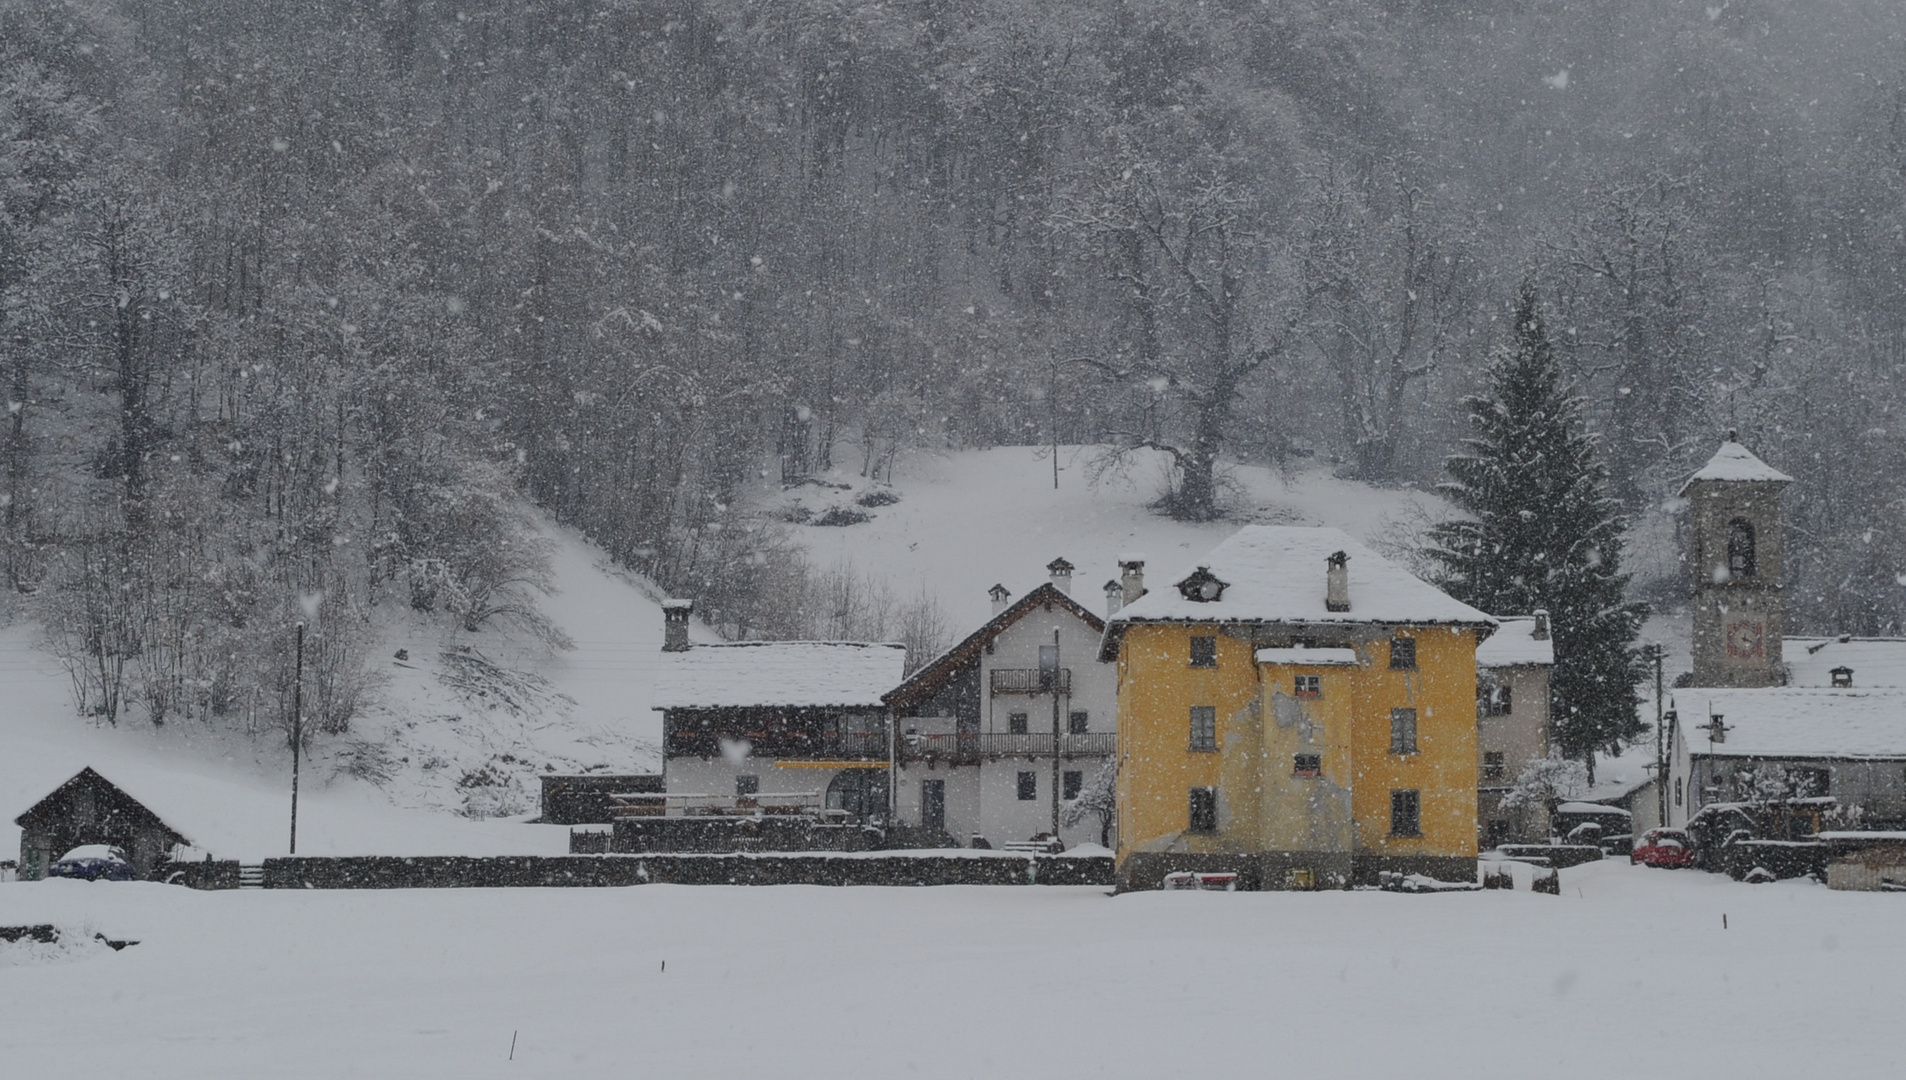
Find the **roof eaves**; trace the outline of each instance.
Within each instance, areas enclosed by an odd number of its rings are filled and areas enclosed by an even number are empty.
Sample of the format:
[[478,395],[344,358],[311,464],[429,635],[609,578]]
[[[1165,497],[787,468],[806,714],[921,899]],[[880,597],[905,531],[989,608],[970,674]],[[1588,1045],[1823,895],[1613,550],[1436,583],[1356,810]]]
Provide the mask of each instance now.
[[1056,601],[1079,617],[1091,628],[1103,633],[1106,625],[1103,619],[1048,582],[1033,589],[950,648],[903,680],[899,686],[883,695],[882,701],[895,708],[914,702],[927,693],[942,686],[974,652],[1031,612],[1034,607],[1049,601]]
[[1162,625],[1167,624],[1194,625],[1204,624],[1223,625],[1254,625],[1331,626],[1364,625],[1426,627],[1444,626],[1473,628],[1480,631],[1479,642],[1494,634],[1499,625],[1494,619],[1480,620],[1437,619],[1421,620],[1393,620],[1326,618],[1196,618],[1187,616],[1139,617],[1131,618],[1115,617],[1107,622],[1101,640],[1098,659],[1102,662],[1114,662],[1126,628],[1140,624]]

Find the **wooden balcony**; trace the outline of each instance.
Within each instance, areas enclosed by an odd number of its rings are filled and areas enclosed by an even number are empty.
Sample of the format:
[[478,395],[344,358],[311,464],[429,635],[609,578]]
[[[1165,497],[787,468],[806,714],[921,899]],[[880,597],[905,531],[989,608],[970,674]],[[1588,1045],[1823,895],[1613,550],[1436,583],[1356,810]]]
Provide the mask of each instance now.
[[[902,736],[897,750],[902,761],[945,761],[964,764],[976,763],[983,759],[1052,757],[1055,736],[1048,732],[1010,733],[918,734]],[[1116,750],[1116,733],[1108,732],[1058,735],[1058,755],[1063,758],[1112,755]]]
[[1055,671],[1043,669],[1011,669],[995,668],[990,673],[990,687],[993,695],[1012,694],[1040,694],[1053,692],[1055,682],[1057,693],[1068,696],[1071,692],[1071,670],[1062,668]]

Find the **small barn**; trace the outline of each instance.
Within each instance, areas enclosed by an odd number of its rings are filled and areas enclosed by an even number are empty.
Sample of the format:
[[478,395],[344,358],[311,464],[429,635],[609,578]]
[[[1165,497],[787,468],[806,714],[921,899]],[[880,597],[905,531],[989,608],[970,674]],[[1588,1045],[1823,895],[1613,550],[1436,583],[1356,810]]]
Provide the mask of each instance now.
[[88,766],[14,819],[21,831],[20,880],[42,879],[53,862],[70,849],[87,844],[105,844],[120,848],[143,876],[167,860],[175,846],[190,844],[189,840],[139,801]]

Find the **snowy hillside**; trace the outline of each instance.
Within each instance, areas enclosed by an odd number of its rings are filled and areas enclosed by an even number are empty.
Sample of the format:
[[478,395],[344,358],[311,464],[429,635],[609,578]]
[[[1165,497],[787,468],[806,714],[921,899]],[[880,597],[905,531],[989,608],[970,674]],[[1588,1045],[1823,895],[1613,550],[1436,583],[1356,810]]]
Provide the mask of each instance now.
[[[554,593],[541,599],[544,612],[574,647],[556,650],[517,633],[464,633],[395,605],[380,611],[370,663],[379,680],[346,736],[319,741],[305,769],[300,850],[308,853],[561,851],[561,832],[518,824],[535,810],[538,772],[659,769],[660,722],[649,701],[663,638],[658,595],[575,533],[544,523],[552,548]],[[909,596],[923,589],[939,600],[957,636],[990,615],[986,588],[1001,581],[1017,595],[1045,580],[1045,563],[1062,554],[1079,566],[1076,591],[1092,607],[1120,552],[1144,551],[1155,574],[1174,574],[1237,528],[1238,520],[1188,526],[1150,511],[1161,480],[1154,461],[1121,475],[1092,476],[1090,448],[1066,447],[1060,451],[1060,487],[1053,490],[1051,457],[1036,449],[1011,447],[903,462],[891,486],[844,474],[785,490],[776,484],[757,491],[756,509],[783,518],[866,517],[852,525],[795,525],[794,532],[817,563],[848,566]],[[0,745],[0,851],[16,846],[11,816],[88,764],[171,816],[199,844],[222,855],[260,856],[283,850],[290,760],[276,735],[244,731],[268,723],[274,702],[218,731],[192,720],[155,729],[135,719],[108,729],[74,715],[67,679],[56,661],[35,647],[35,628],[20,623],[0,631]],[[1416,492],[1377,490],[1310,469],[1282,477],[1258,467],[1235,472],[1240,520],[1335,525],[1370,540],[1435,501]],[[698,624],[698,640],[717,640]]]
[[[1148,556],[1148,578],[1182,572],[1244,522],[1336,526],[1367,542],[1377,541],[1422,512],[1441,513],[1439,499],[1411,489],[1380,489],[1335,477],[1316,464],[1294,465],[1286,476],[1259,465],[1232,469],[1236,510],[1230,520],[1200,524],[1177,523],[1149,509],[1163,488],[1163,459],[1144,455],[1123,473],[1095,475],[1096,447],[1061,446],[1057,490],[1050,450],[1036,447],[1008,447],[902,460],[892,484],[870,482],[845,470],[797,488],[763,491],[763,505],[787,518],[817,522],[865,515],[869,520],[847,525],[798,524],[795,531],[816,562],[850,566],[871,578],[883,578],[903,596],[924,588],[939,599],[959,634],[991,615],[986,589],[999,582],[1018,595],[1046,580],[1045,564],[1062,555],[1076,566],[1074,592],[1082,602],[1099,608],[1103,582],[1117,575],[1115,559],[1124,552]],[[899,501],[879,505],[889,494]]]
[[[545,525],[553,547],[554,594],[543,600],[545,611],[575,644],[563,652],[495,633],[464,634],[399,609],[379,612],[379,644],[370,661],[382,677],[348,735],[319,742],[304,767],[299,848],[311,854],[559,852],[566,849],[565,829],[519,824],[535,807],[537,771],[652,770],[659,767],[659,723],[646,697],[663,636],[659,604],[636,581],[610,568],[597,550],[568,531]],[[0,851],[18,847],[12,817],[87,764],[166,816],[194,842],[223,856],[255,857],[283,852],[288,831],[290,757],[276,735],[248,736],[244,716],[220,730],[192,720],[157,728],[130,718],[114,729],[74,715],[67,677],[56,660],[36,647],[36,628],[19,622],[0,633]],[[514,816],[519,820],[486,822],[422,811],[451,811],[473,817]]]

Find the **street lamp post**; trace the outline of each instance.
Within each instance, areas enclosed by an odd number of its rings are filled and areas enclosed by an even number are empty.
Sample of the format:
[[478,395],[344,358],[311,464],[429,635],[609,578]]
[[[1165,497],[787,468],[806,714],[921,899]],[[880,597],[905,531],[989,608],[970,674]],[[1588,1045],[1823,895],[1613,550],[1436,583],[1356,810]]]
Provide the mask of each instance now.
[[296,627],[296,639],[294,673],[291,806],[289,852],[292,856],[296,854],[297,818],[302,730],[302,660],[304,648],[305,625],[301,620]]

